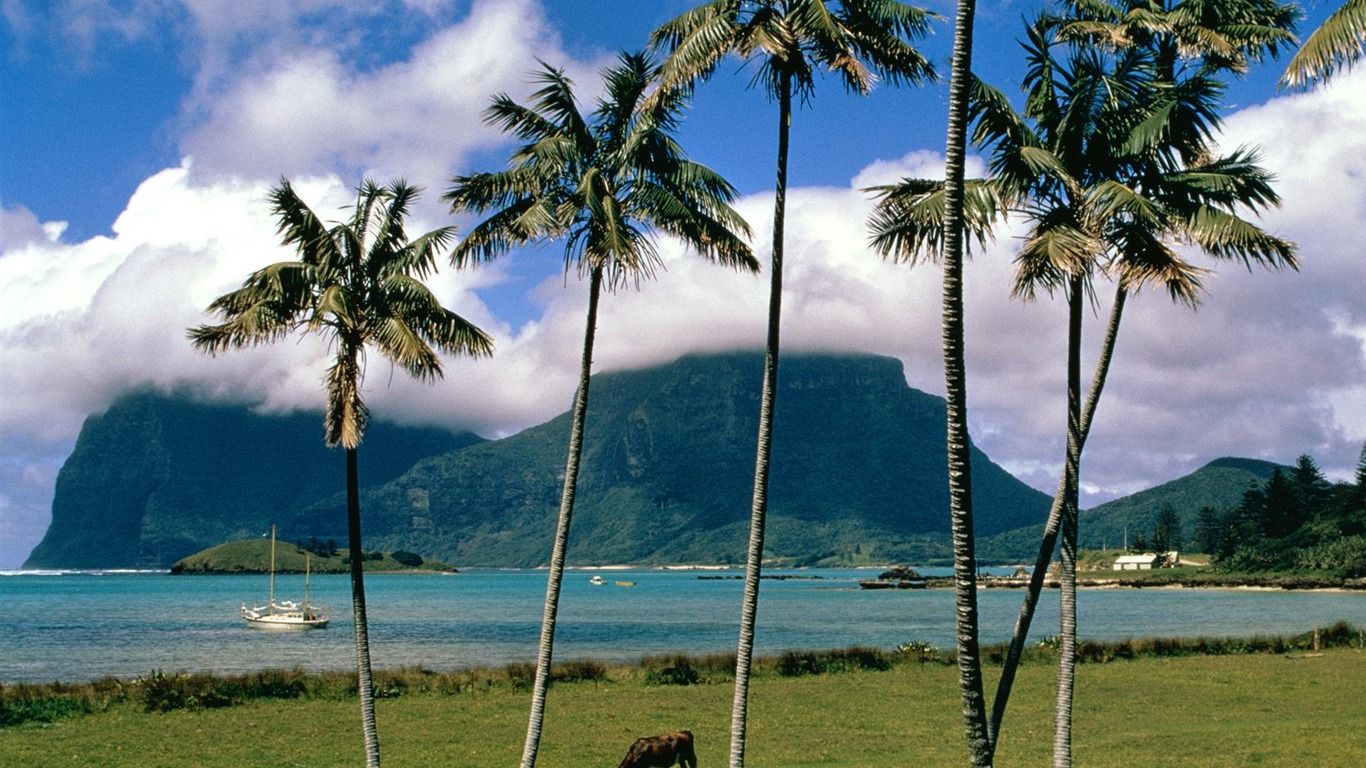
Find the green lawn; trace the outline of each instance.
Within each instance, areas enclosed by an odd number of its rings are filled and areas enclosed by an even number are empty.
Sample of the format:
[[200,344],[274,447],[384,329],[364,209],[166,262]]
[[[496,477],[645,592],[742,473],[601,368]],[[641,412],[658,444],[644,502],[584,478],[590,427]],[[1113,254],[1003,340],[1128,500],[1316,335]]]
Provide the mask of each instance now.
[[[1358,768],[1366,757],[1366,651],[1342,647],[1321,654],[1194,656],[1079,665],[1074,734],[1076,765],[1095,768],[1295,766]],[[289,701],[259,701],[224,709],[148,713],[128,702],[96,714],[0,729],[0,764],[28,768],[71,766],[129,767],[353,766],[362,762],[357,706],[353,700],[304,699]],[[906,663],[887,671],[864,671],[786,678],[769,673],[753,681],[747,763],[752,766],[871,768],[886,766],[966,766],[955,666]],[[727,764],[731,684],[726,682],[688,686],[647,686],[638,675],[614,672],[610,681],[557,683],[550,690],[540,767],[616,766],[634,737],[681,728],[695,731],[700,766],[714,768]],[[468,768],[503,768],[518,763],[530,696],[501,684],[453,694],[413,693],[377,702],[383,763],[394,768],[446,765]],[[1043,766],[1050,761],[1054,669],[1044,662],[1023,666],[1005,725],[997,766]]]

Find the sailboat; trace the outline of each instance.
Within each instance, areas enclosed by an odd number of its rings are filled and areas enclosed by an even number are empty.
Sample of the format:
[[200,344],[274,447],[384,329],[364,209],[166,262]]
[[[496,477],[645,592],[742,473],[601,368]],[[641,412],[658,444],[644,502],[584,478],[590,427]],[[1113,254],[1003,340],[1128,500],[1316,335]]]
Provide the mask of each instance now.
[[251,628],[274,630],[303,630],[324,628],[328,625],[329,615],[325,607],[311,605],[309,598],[309,589],[311,577],[310,560],[306,552],[305,571],[305,592],[302,604],[291,600],[276,602],[275,597],[275,526],[271,528],[270,586],[269,599],[267,605],[249,607],[244,603],[241,607],[241,614]]

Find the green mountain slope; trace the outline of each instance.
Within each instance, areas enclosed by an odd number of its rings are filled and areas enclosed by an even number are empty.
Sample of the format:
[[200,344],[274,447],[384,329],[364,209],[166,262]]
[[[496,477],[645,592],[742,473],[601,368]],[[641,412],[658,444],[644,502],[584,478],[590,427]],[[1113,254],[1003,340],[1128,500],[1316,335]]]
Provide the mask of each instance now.
[[1249,488],[1263,484],[1276,468],[1290,469],[1271,462],[1241,458],[1222,458],[1211,462],[1192,474],[1135,494],[1100,505],[1083,513],[1080,525],[1080,546],[1097,549],[1104,544],[1115,546],[1122,544],[1127,530],[1130,536],[1139,531],[1146,535],[1152,531],[1158,514],[1163,507],[1171,506],[1177,513],[1187,540],[1192,537],[1201,507],[1209,506],[1221,511],[1236,506]]
[[[258,415],[244,407],[200,404],[188,398],[141,393],[122,398],[105,413],[87,418],[74,450],[57,476],[52,521],[44,537],[25,562],[25,568],[163,568],[196,551],[231,540],[258,537],[275,522],[292,539],[310,534],[288,524],[303,508],[345,486],[344,453],[323,447],[322,414]],[[363,483],[379,484],[397,476],[421,458],[481,441],[477,436],[427,428],[411,429],[376,423],[368,430],[363,449]]]
[[[58,478],[51,526],[25,567],[88,568],[168,567],[180,557],[230,541],[257,538],[275,522],[285,540],[345,539],[343,454],[321,446],[320,415],[260,416],[241,406],[204,405],[183,397],[137,394],[90,418]],[[688,356],[665,366],[595,375],[569,557],[572,564],[742,563],[747,538],[762,357],[756,353]],[[775,432],[766,556],[797,564],[926,563],[949,558],[942,399],[909,388],[898,360],[868,355],[794,353],[783,358]],[[361,453],[366,550],[409,550],[460,566],[534,566],[547,562],[558,505],[569,421],[568,414],[497,442],[438,430],[372,425]],[[1117,545],[1128,531],[1150,530],[1159,509],[1170,503],[1191,535],[1200,506],[1232,507],[1249,486],[1268,477],[1274,464],[1222,458],[1183,479],[1083,512],[1081,546]],[[979,556],[986,562],[1032,560],[1050,499],[1024,485],[974,449],[974,493]]]
[[[747,537],[762,356],[738,354],[690,356],[657,368],[595,375],[586,427],[585,452],[568,558],[572,564],[631,563],[742,562]],[[907,387],[899,361],[874,355],[787,355],[780,368],[766,556],[801,563],[824,561],[918,562],[948,556],[948,500],[944,481],[943,400]],[[535,566],[547,562],[560,489],[568,427],[568,414],[517,435],[420,462],[410,472],[364,496],[368,540],[386,549],[420,549],[457,565]],[[975,452],[974,477],[978,530],[994,534],[1044,519],[1048,499]],[[310,526],[335,519],[343,499],[337,497],[311,509]]]
[[[1159,512],[1166,506],[1171,506],[1178,514],[1186,540],[1192,540],[1201,506],[1209,506],[1221,511],[1236,506],[1248,489],[1265,481],[1279,465],[1263,460],[1227,457],[1214,460],[1188,476],[1082,511],[1079,523],[1079,546],[1088,549],[1117,548],[1140,531],[1145,537],[1152,531]],[[984,540],[978,551],[986,558],[1013,559],[1025,545],[1033,546],[1028,552],[1031,561],[1036,552],[1043,526],[1032,526]]]

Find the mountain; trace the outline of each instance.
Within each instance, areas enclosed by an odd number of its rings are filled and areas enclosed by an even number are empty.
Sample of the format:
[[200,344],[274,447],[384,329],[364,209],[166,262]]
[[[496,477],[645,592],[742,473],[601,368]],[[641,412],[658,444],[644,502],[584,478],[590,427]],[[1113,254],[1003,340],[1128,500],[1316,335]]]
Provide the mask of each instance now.
[[1255,486],[1261,486],[1277,468],[1288,473],[1292,468],[1262,460],[1226,457],[1214,460],[1190,475],[1095,507],[1083,514],[1079,525],[1080,547],[1098,548],[1105,544],[1116,547],[1122,544],[1127,530],[1129,536],[1141,531],[1145,537],[1152,531],[1159,512],[1163,507],[1170,506],[1177,512],[1187,543],[1192,539],[1201,507],[1209,506],[1221,511],[1237,506],[1242,500],[1244,492]]
[[[748,532],[762,361],[761,354],[690,355],[665,366],[593,376],[582,466],[568,555],[570,564],[630,563],[643,564],[743,562]],[[791,354],[782,359],[774,434],[766,556],[793,562],[924,562],[949,556],[943,400],[908,387],[899,360],[868,355]],[[408,472],[364,495],[367,546],[418,551],[460,566],[536,566],[548,561],[560,492],[570,418],[568,413],[516,435],[421,461]],[[975,513],[978,530],[988,535],[1043,521],[1050,499],[1015,479],[974,448]],[[336,519],[345,502],[339,495],[307,511],[311,527]]]
[[[88,419],[58,478],[51,526],[24,566],[32,568],[163,568],[192,553],[230,541],[257,538],[275,522],[286,540],[345,540],[344,454],[322,447],[320,414],[260,415],[243,406],[207,405],[186,397],[139,393]],[[568,560],[572,564],[742,563],[747,540],[762,359],[761,354],[690,355],[664,366],[594,375]],[[923,563],[949,558],[943,399],[909,388],[898,360],[870,355],[788,354],[780,367],[766,555],[792,564]],[[372,550],[406,550],[461,566],[536,566],[547,562],[558,507],[570,416],[566,414],[497,442],[438,430],[372,424],[361,451],[365,547]],[[1170,503],[1191,535],[1200,506],[1233,507],[1247,488],[1269,476],[1276,464],[1245,459],[1220,459],[1186,477],[1082,513],[1081,546],[1117,545],[1127,530],[1150,532],[1158,510]],[[974,506],[979,556],[985,561],[1032,561],[1050,499],[1013,478],[974,447]]]
[[[198,403],[188,397],[141,392],[127,396],[85,421],[73,452],[61,468],[56,482],[51,525],[23,566],[27,568],[166,568],[179,558],[234,539],[257,538],[274,522],[295,539],[309,534],[289,523],[307,506],[345,486],[344,453],[323,446],[322,414],[258,415],[244,407]],[[476,436],[429,428],[416,429],[373,423],[367,432],[361,453],[362,481],[372,485],[390,481],[422,458],[482,441]]]
[[[1238,505],[1249,488],[1263,484],[1277,468],[1290,472],[1288,467],[1263,460],[1227,457],[1214,460],[1191,474],[1149,489],[1103,504],[1081,513],[1079,523],[1079,547],[1088,549],[1117,548],[1138,533],[1148,536],[1153,529],[1159,512],[1168,505],[1178,513],[1187,547],[1193,538],[1200,508],[1207,506],[1223,511]],[[1015,552],[1028,542],[1032,542],[1031,560],[1037,552],[1042,526],[1030,527],[993,537],[981,543],[979,552],[983,558],[1010,558],[1005,552]]]

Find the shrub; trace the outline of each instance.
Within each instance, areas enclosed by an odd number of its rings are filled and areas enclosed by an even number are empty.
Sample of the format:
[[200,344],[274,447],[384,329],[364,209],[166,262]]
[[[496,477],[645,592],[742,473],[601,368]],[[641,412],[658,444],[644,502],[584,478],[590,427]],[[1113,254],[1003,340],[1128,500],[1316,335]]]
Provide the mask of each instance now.
[[71,696],[48,696],[38,689],[21,686],[13,694],[0,687],[0,727],[13,726],[31,722],[50,723],[68,717],[81,714],[89,714],[95,710],[89,699]]
[[941,650],[936,645],[923,641],[911,641],[899,644],[896,649],[897,653],[909,660],[917,662],[923,666],[928,661],[937,661]]
[[504,669],[509,682],[515,690],[528,691],[532,689],[536,674],[536,665],[528,662],[509,663]]
[[194,698],[187,688],[185,675],[168,675],[159,670],[155,670],[148,677],[135,682],[140,683],[141,697],[145,710],[149,712],[166,712],[184,709],[192,705]]
[[690,658],[685,655],[678,655],[671,658],[666,666],[647,668],[645,679],[646,685],[693,685],[701,682],[700,672],[693,666]]
[[390,554],[391,559],[405,566],[414,567],[420,566],[424,561],[422,556],[412,552],[403,550],[398,550]]
[[586,661],[572,661],[556,665],[552,669],[551,677],[552,681],[573,682],[591,682],[606,681],[608,677],[608,669],[604,663],[584,660]]
[[777,670],[780,675],[787,677],[859,670],[884,670],[892,668],[892,660],[887,654],[876,648],[856,646],[850,648],[825,652],[795,651],[784,652],[778,659]]

